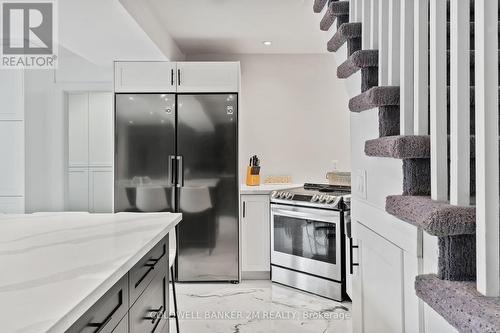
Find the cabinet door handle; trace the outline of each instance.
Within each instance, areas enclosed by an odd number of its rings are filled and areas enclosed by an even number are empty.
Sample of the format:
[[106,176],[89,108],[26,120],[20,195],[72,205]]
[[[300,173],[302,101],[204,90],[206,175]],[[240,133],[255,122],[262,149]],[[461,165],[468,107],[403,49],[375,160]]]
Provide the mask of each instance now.
[[162,306],[158,309],[149,310],[150,316],[146,317],[143,318],[146,320],[151,320],[151,324],[155,324],[155,322],[162,317],[164,313],[163,306]]
[[174,174],[175,176],[175,169],[176,165],[175,160],[176,162],[176,157],[173,155],[169,155],[169,164],[170,162],[169,169],[169,179],[170,185],[174,185],[175,181]]
[[176,157],[177,161],[177,179],[176,186],[179,187],[183,187],[184,185],[184,175],[183,156],[181,155]]
[[119,302],[111,312],[105,319],[102,323],[88,323],[87,326],[89,327],[93,327],[97,328],[95,332],[93,333],[98,333],[102,331],[111,320],[113,316],[123,304],[123,297],[122,290],[120,290],[119,293]]
[[143,265],[143,266],[148,268],[146,272],[137,280],[133,288],[137,288],[148,275],[150,272],[154,270],[157,263],[164,257],[166,253],[166,248],[164,244],[162,254],[157,258],[149,258]]
[[244,219],[246,216],[246,203],[244,200],[243,202],[242,215]]
[[172,69],[171,72],[171,84],[173,87],[174,83],[174,69]]
[[353,250],[354,248],[358,249],[360,247],[356,245],[351,244],[353,243],[352,238],[349,238],[349,242],[350,246],[349,245],[350,253],[350,273],[352,276],[353,272],[353,267],[355,266],[359,266],[359,263],[353,263]]
[[181,83],[181,72],[179,68],[177,71],[178,72],[178,76],[177,81],[178,79],[178,84],[180,87]]

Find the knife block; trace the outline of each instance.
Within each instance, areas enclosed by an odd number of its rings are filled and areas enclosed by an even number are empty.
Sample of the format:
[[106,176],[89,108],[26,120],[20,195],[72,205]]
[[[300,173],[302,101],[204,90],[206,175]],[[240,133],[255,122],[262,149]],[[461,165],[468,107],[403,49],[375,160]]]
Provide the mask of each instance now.
[[251,186],[259,186],[260,184],[260,176],[257,172],[257,174],[252,174],[252,168],[251,166],[247,166],[246,181],[246,185]]

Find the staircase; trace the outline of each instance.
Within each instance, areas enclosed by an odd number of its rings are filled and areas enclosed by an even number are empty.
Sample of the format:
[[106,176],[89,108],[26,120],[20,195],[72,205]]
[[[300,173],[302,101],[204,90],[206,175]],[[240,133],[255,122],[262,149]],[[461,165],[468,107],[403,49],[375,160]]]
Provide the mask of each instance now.
[[[314,0],[314,13],[325,12],[320,24],[320,30],[327,31],[336,23],[336,31],[327,44],[327,51],[336,52],[343,46],[347,45],[347,56],[337,68],[337,77],[347,79],[361,71],[361,86],[358,94],[349,101],[349,111],[357,113],[378,109],[379,137],[365,142],[364,153],[370,157],[402,160],[403,193],[386,197],[386,212],[438,238],[439,250],[437,274],[419,276],[415,282],[415,290],[419,297],[461,332],[500,332],[500,304],[498,280],[498,250],[499,246],[498,219],[498,119],[498,52],[493,53],[488,44],[498,46],[500,24],[497,0],[363,0],[338,1]],[[426,48],[415,48],[417,38],[425,42]],[[476,165],[483,171],[476,180]],[[401,24],[386,23],[384,17]],[[404,38],[398,39],[402,35],[411,37],[411,43]],[[426,70],[415,70],[423,63]],[[480,253],[480,260],[476,264],[476,253]],[[462,45],[470,45],[465,53]],[[393,37],[392,45],[386,44]],[[493,193],[496,202],[490,198]]]

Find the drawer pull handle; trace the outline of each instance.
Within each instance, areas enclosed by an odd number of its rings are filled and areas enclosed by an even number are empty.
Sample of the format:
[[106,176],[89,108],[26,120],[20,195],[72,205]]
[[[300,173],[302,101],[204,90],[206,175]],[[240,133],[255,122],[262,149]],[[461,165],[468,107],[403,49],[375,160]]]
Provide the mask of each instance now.
[[150,272],[154,270],[157,263],[165,256],[166,251],[166,247],[167,246],[163,245],[163,251],[159,258],[149,258],[143,266],[146,267],[148,267],[148,269],[141,278],[137,280],[134,287],[137,288],[147,276]]
[[350,254],[349,252],[350,264],[350,273],[352,276],[353,272],[353,267],[355,266],[359,266],[359,263],[354,263],[353,260],[353,249],[357,249],[360,247],[352,244],[352,238],[349,238],[349,244],[350,242],[349,250]]
[[162,306],[158,309],[149,310],[148,313],[151,314],[147,317],[144,317],[145,320],[151,320],[151,324],[155,324],[156,321],[162,317],[164,313],[163,306]]
[[102,323],[92,323],[92,322],[87,324],[88,327],[95,327],[97,328],[95,332],[93,333],[98,333],[102,331],[111,320],[113,316],[123,304],[123,297],[122,290],[120,290],[118,294],[119,300],[118,304],[115,307]]

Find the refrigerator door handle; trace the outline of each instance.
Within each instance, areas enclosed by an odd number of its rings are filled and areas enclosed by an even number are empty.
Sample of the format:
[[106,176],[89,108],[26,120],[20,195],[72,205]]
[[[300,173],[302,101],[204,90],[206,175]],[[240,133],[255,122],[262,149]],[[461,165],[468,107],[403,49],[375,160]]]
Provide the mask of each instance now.
[[174,178],[175,172],[174,173],[175,167],[175,163],[176,157],[173,155],[169,155],[169,175],[168,173],[169,181],[170,185],[174,185],[175,181],[175,176]]
[[184,185],[184,175],[183,160],[183,156],[177,156],[177,187],[183,187]]

